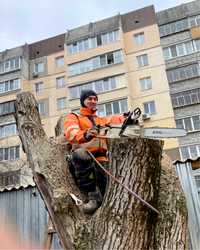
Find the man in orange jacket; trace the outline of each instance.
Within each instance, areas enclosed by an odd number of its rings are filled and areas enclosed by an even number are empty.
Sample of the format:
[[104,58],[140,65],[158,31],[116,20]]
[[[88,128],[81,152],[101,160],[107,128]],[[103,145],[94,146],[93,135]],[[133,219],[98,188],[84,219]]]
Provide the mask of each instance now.
[[104,117],[100,117],[96,115],[98,98],[97,94],[92,90],[83,90],[81,94],[80,100],[81,106],[80,110],[80,114],[71,113],[66,116],[64,124],[64,130],[66,138],[72,145],[71,164],[71,170],[74,176],[76,183],[82,193],[87,193],[89,201],[83,205],[83,211],[89,214],[94,212],[101,204],[102,200],[102,196],[104,195],[106,186],[107,179],[104,173],[102,173],[98,166],[95,166],[95,163],[87,152],[87,150],[91,152],[97,160],[101,162],[104,166],[104,167],[108,166],[107,148],[106,139],[98,138],[98,135],[103,135],[104,131],[101,131],[100,127],[102,126],[116,124],[122,124],[125,119],[124,115],[115,115]]

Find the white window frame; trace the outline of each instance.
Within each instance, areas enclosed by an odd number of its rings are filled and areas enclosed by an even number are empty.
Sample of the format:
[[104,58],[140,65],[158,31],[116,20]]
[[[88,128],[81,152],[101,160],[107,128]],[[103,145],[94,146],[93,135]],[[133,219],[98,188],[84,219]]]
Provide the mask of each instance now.
[[[198,77],[200,76],[200,67],[199,63],[194,63],[189,65],[177,68],[171,69],[172,70],[167,70],[168,81],[171,83],[179,81],[181,81],[193,78]],[[186,77],[182,77],[181,74],[181,72],[185,72]],[[197,74],[194,74],[194,69],[198,70],[197,71]],[[188,73],[189,69],[192,73],[190,76]]]
[[[156,114],[156,105],[154,100],[152,101],[150,101],[143,103],[144,109],[144,113],[147,114],[152,115]],[[145,109],[145,105],[149,106],[148,107],[148,111],[150,112],[146,112]],[[153,104],[155,110],[152,112],[151,110],[152,106],[151,105]]]
[[145,67],[149,65],[149,59],[147,54],[144,54],[136,56],[138,67],[139,68]]
[[[36,62],[34,65],[34,73],[43,73],[44,71],[44,62]],[[43,68],[40,68],[41,67]]]
[[145,37],[144,32],[140,32],[140,33],[133,34],[134,43],[137,45],[143,45],[145,42]]
[[[49,103],[48,99],[41,99],[43,100],[38,100],[38,110],[40,115],[44,117],[47,117],[49,114]],[[41,105],[45,105],[44,106],[44,112],[42,112],[43,110],[41,110]]]
[[[194,124],[193,117],[199,116],[199,120],[200,119],[200,115],[193,115],[193,116],[181,118],[182,119],[176,119],[176,121],[182,121],[183,129],[184,129],[188,132],[186,133],[196,132],[200,131],[200,129],[195,129]],[[192,130],[187,130],[186,128],[185,119],[189,119],[190,121]]]
[[55,58],[55,63],[57,68],[61,68],[65,66],[64,56],[60,56]]
[[[200,15],[196,15],[196,16],[189,17],[189,26],[192,27],[199,26],[200,24]],[[194,24],[192,24],[192,21],[194,21]]]
[[35,83],[35,92],[37,95],[43,93],[44,89],[44,83],[42,82],[39,82]]
[[[11,79],[7,81],[1,82],[0,83],[0,94],[2,94],[13,91],[18,90],[22,89],[21,88],[21,79],[17,78],[15,79]],[[13,88],[10,87],[13,86]]]
[[[121,77],[124,77],[124,75],[120,74],[121,75],[112,76],[100,79],[92,82],[88,82],[81,85],[70,87],[69,88],[70,95],[70,99],[75,99],[80,98],[80,94],[82,89],[91,89],[98,93],[98,94],[103,93],[114,90],[119,89],[125,87],[125,81],[120,81]],[[97,81],[102,81],[103,90],[102,92],[98,92],[95,86],[96,86],[96,82],[99,82]],[[108,81],[108,89],[105,89],[104,81]],[[72,91],[76,92],[76,96],[72,96],[71,94],[71,90]],[[113,81],[115,82],[115,87],[113,88],[112,80]]]
[[0,116],[3,115],[10,114],[15,112],[14,107],[14,102],[16,101],[10,101],[6,102],[0,103]]
[[[80,40],[67,45],[67,50],[69,54],[70,55],[86,51],[97,47],[115,42],[119,40],[119,30],[115,30],[101,34],[97,34],[97,35],[93,37]],[[97,43],[97,36],[100,40],[100,44]],[[85,45],[88,44],[88,46]],[[107,39],[102,39],[105,38]]]
[[150,76],[148,77],[146,77],[139,79],[140,87],[141,91],[144,91],[152,89],[152,80]]
[[[188,90],[178,93],[171,95],[172,100],[173,107],[175,108],[185,106],[196,104],[200,103],[200,88],[196,88],[198,89],[194,89]],[[191,102],[190,104],[186,102],[186,98],[184,97],[189,96],[190,96]],[[179,104],[179,99],[181,99],[182,97],[184,104]],[[195,95],[196,97],[197,102],[195,101],[193,101],[193,97],[191,96]],[[174,105],[173,103],[176,102],[177,104],[178,105]]]
[[[64,88],[66,84],[65,83],[65,76],[59,76],[61,77],[57,77],[56,80],[56,87],[57,89]],[[61,80],[61,84],[60,82]]]
[[[15,161],[19,159],[20,159],[20,145],[15,145],[17,146],[14,146],[3,148],[4,147],[0,148],[0,151],[2,151],[2,157],[3,159],[0,158],[0,162],[9,161]],[[11,159],[11,149],[13,149],[14,147],[14,159]],[[5,151],[8,150],[8,159],[5,159]],[[17,156],[17,148],[19,150],[18,153],[19,151],[19,156]]]
[[[12,136],[17,135],[17,127],[15,122],[11,122],[13,123],[1,124],[0,126],[0,130],[2,130],[0,137],[0,139],[3,138],[9,137]],[[7,127],[12,126],[13,128],[13,133],[9,134],[11,133],[6,134],[6,129],[10,129]]]
[[[2,62],[0,62],[0,74],[2,74],[16,70],[21,68],[21,58],[20,56],[18,57],[14,57]],[[14,62],[12,66],[11,62]]]
[[65,97],[60,97],[62,98],[57,98],[57,110],[61,110],[66,109],[67,105],[67,98]]
[[98,110],[97,109],[97,114],[101,116],[106,116],[106,105],[110,104],[111,106],[112,113],[110,115],[116,114],[118,113],[114,113],[114,106],[113,106],[115,102],[118,102],[119,104],[119,114],[123,113],[129,110],[125,110],[126,109],[122,108],[122,102],[125,101],[126,101],[127,109],[128,109],[128,102],[127,98],[122,98],[124,99],[120,99],[109,102],[103,103],[98,105],[98,107],[101,107],[103,111],[103,114],[98,114]]
[[196,144],[192,145],[186,145],[180,146],[179,151],[180,155],[182,160],[187,159],[183,157],[182,148],[186,148],[189,155],[190,160],[192,157],[193,159],[191,152],[191,147],[194,147],[195,145],[197,152],[197,157],[199,157],[200,155],[200,144]]
[[[190,40],[180,43],[175,44],[167,47],[163,48],[163,53],[165,60],[167,60],[175,58],[182,56],[189,55],[199,51],[196,46],[196,40],[200,40],[198,39],[193,39],[195,40]],[[183,46],[184,54],[180,55],[178,55],[177,46],[180,46],[182,44]],[[186,46],[186,44],[191,44],[192,51],[188,53]],[[176,56],[173,56],[172,53],[171,49],[173,48],[175,47],[176,52]],[[165,51],[167,51],[168,49],[168,53],[165,53]]]
[[[69,76],[73,76],[93,71],[97,69],[107,67],[111,65],[115,65],[123,62],[123,57],[122,50],[116,50],[118,51],[114,51],[91,58],[77,63],[75,63],[68,65],[69,71]],[[99,57],[100,59],[100,63],[99,67],[94,66],[93,62],[98,59]],[[113,58],[113,63],[108,63],[108,55],[111,54],[112,54]],[[105,61],[105,64],[102,64],[102,62],[101,58],[103,58],[103,61]]]

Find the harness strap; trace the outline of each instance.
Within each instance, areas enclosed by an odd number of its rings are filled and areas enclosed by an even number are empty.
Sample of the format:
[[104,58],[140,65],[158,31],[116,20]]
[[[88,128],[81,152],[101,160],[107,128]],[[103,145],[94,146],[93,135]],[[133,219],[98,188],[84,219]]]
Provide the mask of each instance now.
[[[98,127],[96,124],[95,119],[94,121],[94,116],[90,115],[86,116],[92,123],[94,127]],[[71,114],[75,115],[78,120],[79,126],[81,128],[80,120],[79,119],[79,115],[76,113],[72,112]]]

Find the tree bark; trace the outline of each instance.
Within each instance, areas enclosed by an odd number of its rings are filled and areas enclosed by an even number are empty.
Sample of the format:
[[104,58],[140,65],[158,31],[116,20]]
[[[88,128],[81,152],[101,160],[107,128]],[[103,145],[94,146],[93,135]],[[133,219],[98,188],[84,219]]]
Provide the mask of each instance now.
[[[81,210],[81,206],[76,206],[71,198],[70,193],[72,193],[84,201],[84,197],[77,188],[69,171],[65,157],[68,150],[67,145],[59,143],[52,139],[48,139],[42,127],[35,99],[30,93],[21,93],[17,96],[16,105],[16,119],[20,137],[30,165],[33,171],[34,178],[37,186],[42,196],[64,249],[99,250],[162,249],[186,249],[187,243],[186,239],[187,221],[187,216],[183,195],[174,172],[168,169],[161,169],[162,149],[163,143],[157,140],[143,139],[139,138],[135,139],[126,138],[114,139],[110,139],[108,142],[110,157],[110,170],[113,175],[129,188],[135,192],[161,212],[158,215],[135,198],[120,185],[116,183],[110,178],[109,179],[106,191],[102,205],[92,216],[84,215]],[[62,131],[62,120],[57,127],[57,135]]]

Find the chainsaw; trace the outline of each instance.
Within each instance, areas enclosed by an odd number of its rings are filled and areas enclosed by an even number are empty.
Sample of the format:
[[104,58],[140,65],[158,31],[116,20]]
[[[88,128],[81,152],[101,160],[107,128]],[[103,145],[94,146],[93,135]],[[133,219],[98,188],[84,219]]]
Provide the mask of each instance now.
[[[115,125],[98,126],[98,130],[102,131],[98,137],[103,138],[117,138],[126,137],[133,138],[137,137],[153,139],[171,138],[175,138],[179,137],[186,136],[186,130],[177,128],[157,127],[146,127],[144,128],[140,126],[138,120],[141,114],[141,109],[137,108],[133,111],[128,113],[128,115],[122,125]],[[131,122],[134,125],[130,125],[130,120]]]

